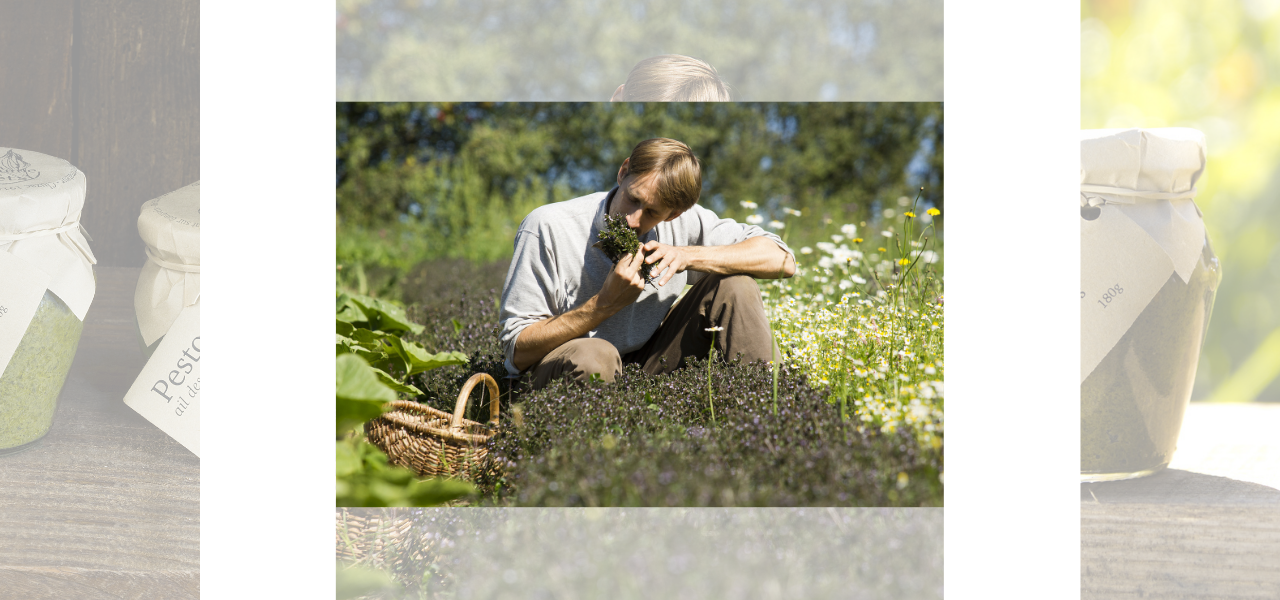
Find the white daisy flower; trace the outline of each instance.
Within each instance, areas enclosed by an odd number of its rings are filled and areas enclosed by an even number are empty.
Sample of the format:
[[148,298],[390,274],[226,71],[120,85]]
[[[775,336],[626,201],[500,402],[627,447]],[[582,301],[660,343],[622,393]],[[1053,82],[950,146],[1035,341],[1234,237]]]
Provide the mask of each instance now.
[[761,215],[755,214],[746,217],[746,221],[750,224],[754,225],[758,225],[762,223],[764,219]]
[[747,201],[743,200],[745,201],[740,201],[741,206],[746,209],[750,210],[754,210],[758,207],[756,203],[751,201]]

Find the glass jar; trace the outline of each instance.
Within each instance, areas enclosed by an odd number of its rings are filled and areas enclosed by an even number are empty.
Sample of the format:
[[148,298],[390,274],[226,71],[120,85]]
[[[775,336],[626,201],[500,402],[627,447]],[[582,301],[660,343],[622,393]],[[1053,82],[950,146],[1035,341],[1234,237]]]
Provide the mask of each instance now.
[[1083,132],[1081,201],[1082,263],[1081,479],[1086,482],[1129,479],[1153,474],[1170,464],[1193,388],[1197,366],[1222,271],[1204,228],[1203,217],[1194,203],[1195,184],[1205,168],[1204,134],[1186,128],[1139,130],[1100,130]]
[[1185,284],[1176,274],[1172,275],[1123,336],[1081,386],[1081,471],[1083,481],[1106,481],[1134,478],[1152,474],[1169,465],[1175,449],[1183,417],[1191,396],[1198,362],[1221,273],[1219,262],[1206,237],[1203,251],[1189,281]]
[[79,222],[87,189],[86,175],[65,160],[35,152],[0,147],[0,320],[0,382],[0,455],[28,448],[50,431],[60,395],[73,362],[83,328],[83,321],[96,291],[93,266],[96,262]]
[[0,378],[0,455],[25,449],[44,436],[51,428],[59,396],[75,356],[84,324],[56,294],[46,291],[33,318],[15,352]]
[[148,201],[142,205],[137,224],[147,257],[139,276],[134,299],[137,343],[146,357],[150,358],[183,309],[197,303],[200,296],[199,250],[200,218],[200,181],[188,185]]

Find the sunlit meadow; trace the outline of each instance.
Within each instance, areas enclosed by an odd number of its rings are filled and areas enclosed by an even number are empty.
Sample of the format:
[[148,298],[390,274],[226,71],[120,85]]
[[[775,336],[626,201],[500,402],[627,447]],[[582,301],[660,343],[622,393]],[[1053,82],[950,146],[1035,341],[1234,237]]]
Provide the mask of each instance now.
[[[922,210],[906,197],[898,199],[899,209],[885,208],[880,222],[854,224],[826,222],[830,240],[797,249],[798,269],[793,278],[762,282],[762,293],[784,363],[809,374],[811,384],[829,387],[831,401],[840,403],[844,417],[889,434],[903,427],[913,432],[925,447],[941,448],[943,439],[943,314],[941,252],[932,222],[937,209]],[[785,223],[773,221],[774,229],[785,230]]]
[[[463,381],[476,372],[488,372],[500,381],[503,434],[493,438],[491,451],[505,469],[477,481],[477,493],[464,504],[615,506],[833,506],[854,505],[931,506],[941,505],[943,436],[943,336],[941,252],[935,225],[940,212],[906,197],[877,204],[873,220],[848,223],[783,207],[740,202],[747,214],[734,216],[778,233],[796,253],[798,268],[793,278],[758,281],[781,356],[771,366],[691,358],[688,368],[663,377],[649,376],[631,364],[613,385],[558,382],[541,391],[528,391],[520,381],[507,379],[497,332],[499,294],[508,263],[425,262],[395,279],[396,295],[407,300],[407,318],[425,327],[405,337],[433,352],[451,350],[469,357],[466,365],[448,366],[409,376],[417,401],[451,412]],[[472,405],[474,419],[488,406]]]

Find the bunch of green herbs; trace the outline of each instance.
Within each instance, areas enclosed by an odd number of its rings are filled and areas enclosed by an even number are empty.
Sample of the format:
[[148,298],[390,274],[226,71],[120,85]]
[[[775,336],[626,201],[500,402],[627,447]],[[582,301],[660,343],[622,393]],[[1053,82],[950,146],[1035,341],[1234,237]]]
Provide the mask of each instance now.
[[[605,228],[597,234],[600,240],[597,244],[615,266],[624,256],[643,253],[636,230],[629,227],[625,217],[617,215],[605,215]],[[642,278],[648,283],[652,283],[651,272],[653,265],[649,263],[642,263],[639,272]]]

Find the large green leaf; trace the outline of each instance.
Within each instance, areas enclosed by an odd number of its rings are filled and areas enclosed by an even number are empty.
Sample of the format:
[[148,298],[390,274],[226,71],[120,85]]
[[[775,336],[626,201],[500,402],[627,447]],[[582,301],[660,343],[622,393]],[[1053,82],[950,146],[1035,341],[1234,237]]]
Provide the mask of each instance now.
[[355,328],[350,337],[362,347],[368,350],[384,352],[388,350],[389,346],[389,339],[390,335],[381,331],[373,331],[362,328]]
[[349,337],[355,332],[355,328],[352,324],[341,320],[336,320],[336,333],[343,336]]
[[345,354],[336,357],[337,401],[337,430],[339,434],[381,414],[383,404],[397,399],[395,391],[381,382],[374,371],[364,359],[350,354]]
[[336,336],[336,351],[338,355],[355,353],[358,347],[355,341],[339,333]]
[[433,354],[417,343],[394,336],[388,334],[387,341],[403,362],[407,376],[433,369],[451,365],[467,365],[470,359],[462,352],[450,351]]
[[336,310],[336,317],[339,322],[353,323],[360,322],[366,322],[370,319],[351,299],[348,294],[343,293],[337,297]]
[[474,494],[477,488],[463,481],[440,479],[420,480],[408,469],[387,464],[387,456],[379,449],[358,437],[337,441],[337,459],[336,502],[338,506],[384,507],[389,506],[433,506]]
[[415,334],[422,333],[424,327],[409,320],[403,308],[385,300],[359,295],[353,295],[351,299],[369,317],[369,321],[372,328],[390,332],[398,332],[409,331]]
[[416,396],[424,395],[422,391],[411,385],[399,382],[389,374],[382,370],[374,368],[374,372],[378,377],[381,382],[397,392],[409,394]]

